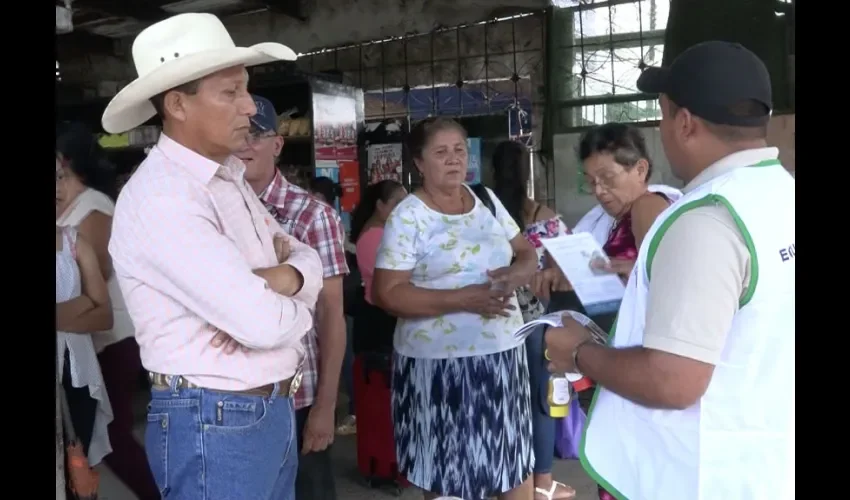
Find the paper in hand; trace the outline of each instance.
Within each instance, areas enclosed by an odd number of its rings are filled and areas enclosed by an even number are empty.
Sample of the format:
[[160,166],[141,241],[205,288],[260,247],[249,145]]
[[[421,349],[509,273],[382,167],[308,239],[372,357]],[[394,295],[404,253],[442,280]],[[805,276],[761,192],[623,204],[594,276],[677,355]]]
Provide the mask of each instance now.
[[[588,317],[581,313],[570,310],[564,310],[547,314],[535,320],[530,321],[518,329],[514,334],[519,339],[523,341],[540,325],[546,325],[554,327],[563,327],[563,316],[567,314],[590,331],[593,341],[599,344],[605,344],[607,341],[607,334],[594,322]],[[570,383],[575,382],[583,378],[583,375],[576,373],[566,373],[565,376]]]
[[616,274],[598,270],[591,265],[592,261],[600,259],[606,262],[610,262],[598,242],[588,233],[577,233],[540,240],[547,251],[570,282],[585,310],[590,314],[598,315],[615,312],[619,307],[625,291],[625,286]]
[[588,328],[596,341],[604,344],[607,340],[607,334],[594,322],[588,317],[581,313],[570,310],[565,310],[549,313],[525,324],[514,332],[516,338],[524,341],[538,325],[546,325],[556,327],[560,327],[564,325],[562,319],[565,314],[570,316],[580,324]]

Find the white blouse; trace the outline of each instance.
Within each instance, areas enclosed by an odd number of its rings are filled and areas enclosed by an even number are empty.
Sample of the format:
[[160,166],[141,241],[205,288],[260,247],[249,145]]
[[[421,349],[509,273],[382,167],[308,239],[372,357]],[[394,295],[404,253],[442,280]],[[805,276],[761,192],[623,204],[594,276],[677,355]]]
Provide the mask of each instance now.
[[[110,300],[113,312],[113,328],[108,332],[101,332],[93,338],[95,349],[99,353],[108,346],[130,337],[134,336],[135,330],[121,292],[117,279],[114,272],[107,282]],[[76,228],[92,211],[99,211],[111,217],[114,212],[115,205],[109,197],[94,189],[88,188],[75,199],[57,220],[56,224],[61,227],[71,227]]]
[[[412,271],[411,283],[421,288],[449,290],[488,282],[487,271],[510,265],[513,253],[510,241],[520,233],[520,229],[493,192],[487,189],[495,207],[495,215],[471,192],[475,205],[467,214],[447,215],[434,211],[415,195],[409,195],[395,207],[385,225],[375,268],[399,271]],[[512,334],[524,322],[514,295],[509,301],[516,309],[510,311],[508,317],[486,318],[478,314],[466,312],[454,312],[431,318],[401,318],[397,323],[394,339],[395,350],[403,356],[435,359],[485,355],[510,350],[523,343]]]
[[[113,419],[113,413],[107,394],[91,335],[57,331],[57,372],[60,377],[64,373],[65,349],[69,352],[71,380],[73,387],[88,387],[90,396],[98,402],[92,439],[89,449],[88,458],[90,465],[94,466],[112,451],[106,427]],[[56,252],[56,304],[73,299],[81,294],[81,277],[73,249],[76,243],[76,231],[67,227],[63,231],[63,248]]]

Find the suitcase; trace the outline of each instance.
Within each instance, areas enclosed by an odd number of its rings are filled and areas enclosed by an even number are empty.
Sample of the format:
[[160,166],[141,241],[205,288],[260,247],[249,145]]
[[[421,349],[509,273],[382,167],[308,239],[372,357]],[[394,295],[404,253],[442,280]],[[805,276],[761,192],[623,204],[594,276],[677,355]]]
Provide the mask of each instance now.
[[353,369],[354,377],[355,413],[358,424],[356,438],[358,470],[369,487],[391,486],[398,497],[409,484],[400,474],[396,457],[391,406],[391,354],[362,353],[355,356]]

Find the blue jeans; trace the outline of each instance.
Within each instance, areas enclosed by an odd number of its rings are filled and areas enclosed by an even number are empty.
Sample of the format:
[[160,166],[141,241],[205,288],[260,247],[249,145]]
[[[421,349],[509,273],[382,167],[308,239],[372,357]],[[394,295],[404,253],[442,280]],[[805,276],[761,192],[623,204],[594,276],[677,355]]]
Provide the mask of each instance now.
[[551,473],[554,459],[556,421],[549,415],[548,390],[549,373],[544,355],[544,339],[545,327],[541,326],[534,330],[526,340],[526,349],[530,379],[531,393],[532,433],[535,456],[534,474],[544,474]]
[[147,419],[145,446],[149,463],[162,497],[172,500],[293,500],[298,458],[295,428],[296,424],[292,399],[277,395],[277,385],[269,397],[236,394],[204,389],[180,389],[173,383],[171,389],[153,389]]

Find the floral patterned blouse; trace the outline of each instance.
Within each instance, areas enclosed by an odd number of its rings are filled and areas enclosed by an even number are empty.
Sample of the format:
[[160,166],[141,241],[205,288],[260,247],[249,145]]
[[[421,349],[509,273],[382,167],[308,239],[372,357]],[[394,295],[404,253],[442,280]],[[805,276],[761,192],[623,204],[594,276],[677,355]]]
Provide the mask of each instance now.
[[544,249],[542,243],[542,239],[552,238],[568,234],[570,234],[570,231],[559,215],[549,219],[537,221],[527,225],[523,232],[524,236],[535,249],[538,257],[538,269],[543,269],[543,263]]
[[[415,195],[409,195],[397,205],[386,222],[375,268],[399,271],[412,271],[411,283],[418,287],[441,290],[449,290],[488,282],[487,271],[510,265],[513,252],[509,241],[520,233],[520,229],[495,195],[488,188],[488,193],[495,207],[495,215],[470,191],[476,203],[467,214],[447,215],[434,211]],[[512,334],[524,321],[517,309],[505,317],[486,318],[469,312],[457,312],[430,318],[400,318],[396,325],[394,344],[396,352],[407,357],[438,359],[489,354],[510,350],[523,343]]]
[[[543,269],[545,250],[541,240],[570,234],[570,231],[559,215],[548,219],[536,221],[526,226],[523,232],[524,236],[535,249],[537,253],[538,261],[538,269]],[[544,305],[531,292],[527,287],[517,289],[517,299],[525,322],[536,319],[544,313],[545,309]]]

